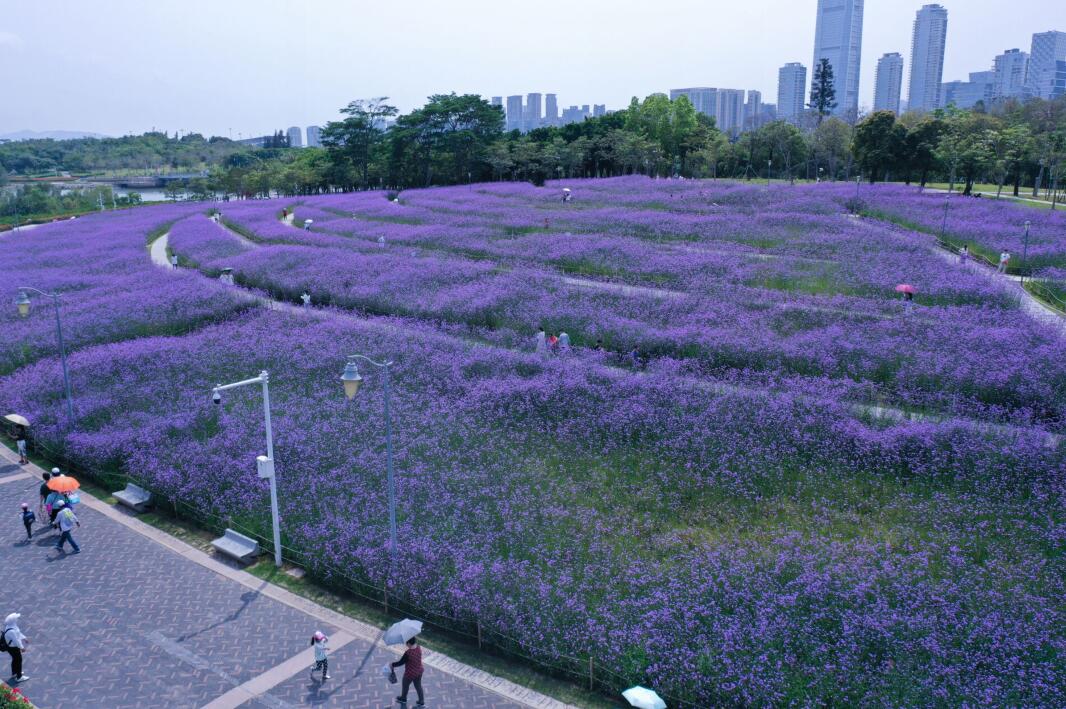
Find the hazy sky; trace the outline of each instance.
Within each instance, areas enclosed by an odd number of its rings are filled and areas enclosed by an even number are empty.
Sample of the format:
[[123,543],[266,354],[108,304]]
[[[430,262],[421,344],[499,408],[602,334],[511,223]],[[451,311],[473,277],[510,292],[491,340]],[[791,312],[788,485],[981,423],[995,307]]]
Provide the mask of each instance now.
[[[560,105],[606,103],[610,109],[624,106],[631,96],[695,85],[762,90],[765,101],[776,101],[777,68],[789,60],[811,65],[816,0],[641,0],[405,0],[96,0],[0,0],[0,131],[74,129],[118,135],[155,128],[247,137],[296,124],[322,123],[336,117],[338,108],[356,97],[388,96],[404,111],[421,104],[428,94],[453,91],[492,95],[557,92]],[[994,55],[1007,48],[1029,49],[1032,33],[1066,28],[1066,1],[1053,0],[941,0],[950,12],[944,80],[965,79],[968,72],[990,68]],[[921,0],[866,0],[860,103],[871,105],[876,59],[885,52],[900,51],[908,65],[911,25]]]

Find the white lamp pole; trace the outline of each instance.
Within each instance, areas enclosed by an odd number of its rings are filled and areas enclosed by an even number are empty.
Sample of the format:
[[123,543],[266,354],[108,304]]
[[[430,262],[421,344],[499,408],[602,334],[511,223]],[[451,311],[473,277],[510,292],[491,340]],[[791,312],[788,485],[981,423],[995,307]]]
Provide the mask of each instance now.
[[280,526],[271,424],[269,389],[269,376],[267,371],[263,370],[258,377],[226,385],[218,385],[213,390],[213,399],[216,404],[221,404],[220,392],[230,389],[255,384],[262,384],[267,455],[257,457],[257,468],[259,477],[269,479],[270,483],[271,506],[275,563],[278,568],[282,567],[282,551],[280,533]]
[[389,544],[390,554],[395,555],[397,544],[395,483],[393,469],[393,460],[390,403],[389,372],[393,361],[377,362],[364,356],[356,354],[350,355],[341,379],[344,385],[345,394],[349,400],[354,399],[359,390],[362,380],[355,359],[361,359],[376,367],[383,369],[384,407],[384,412],[386,431],[387,475],[390,535]]
[[18,287],[19,293],[15,301],[20,317],[28,317],[31,306],[31,300],[28,295],[29,290],[51,299],[54,305],[58,344],[60,352],[69,423],[72,427],[75,422],[72,401],[72,394],[61,324],[60,315],[60,293],[48,293],[35,288],[27,287]]

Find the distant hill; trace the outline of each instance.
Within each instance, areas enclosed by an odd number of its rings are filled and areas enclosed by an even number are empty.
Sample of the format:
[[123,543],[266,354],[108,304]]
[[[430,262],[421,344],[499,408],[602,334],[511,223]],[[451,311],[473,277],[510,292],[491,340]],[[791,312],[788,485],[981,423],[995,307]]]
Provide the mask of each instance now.
[[22,130],[20,131],[0,134],[0,140],[10,140],[14,141],[50,139],[57,140],[69,140],[87,138],[106,138],[111,136],[85,131],[67,131],[63,130],[51,131],[40,131]]

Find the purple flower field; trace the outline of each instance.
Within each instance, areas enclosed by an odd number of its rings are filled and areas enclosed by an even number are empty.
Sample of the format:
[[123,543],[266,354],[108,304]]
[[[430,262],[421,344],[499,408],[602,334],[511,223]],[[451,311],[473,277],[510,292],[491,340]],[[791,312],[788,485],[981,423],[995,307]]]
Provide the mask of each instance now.
[[[489,638],[548,663],[591,656],[609,686],[652,685],[674,705],[1064,705],[1066,678],[1066,517],[1066,337],[1021,310],[1015,284],[994,282],[933,252],[930,236],[843,214],[843,186],[777,187],[626,179],[569,182],[575,201],[561,204],[558,187],[500,184],[406,192],[394,204],[377,192],[223,205],[224,227],[204,217],[209,205],[142,208],[0,237],[2,282],[63,291],[78,427],[67,431],[50,313],[39,300],[27,321],[6,313],[0,403],[34,421],[34,434],[92,469],[125,471],[161,495],[269,538],[268,492],[252,461],[263,448],[259,397],[234,391],[219,408],[210,402],[210,386],[271,371],[283,542],[323,578],[347,576],[381,586],[389,575],[381,377],[370,370],[358,399],[346,402],[338,379],[348,353],[395,359],[393,398],[400,552],[393,561],[395,595],[456,623],[481,622]],[[300,313],[259,308],[212,277],[232,267],[238,284],[294,303],[306,288],[318,310]],[[144,240],[163,224],[185,269],[169,271],[150,264]],[[532,351],[539,325],[569,333],[575,349],[557,357]],[[283,206],[316,223],[309,232],[279,222]],[[899,208],[922,211],[916,189],[892,198]],[[894,286],[915,284],[915,302],[904,307]]]

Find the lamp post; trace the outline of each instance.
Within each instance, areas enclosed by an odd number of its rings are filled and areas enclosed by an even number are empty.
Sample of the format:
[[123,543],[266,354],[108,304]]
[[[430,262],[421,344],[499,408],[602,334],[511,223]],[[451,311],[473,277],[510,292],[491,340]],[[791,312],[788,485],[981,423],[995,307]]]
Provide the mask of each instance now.
[[15,301],[19,315],[24,318],[29,316],[31,305],[31,300],[27,292],[33,292],[52,299],[55,315],[58,345],[60,351],[62,368],[67,405],[67,412],[70,425],[74,425],[74,416],[70,380],[61,325],[60,310],[60,293],[48,293],[35,288],[27,287],[18,287],[19,293]]
[[1024,225],[1025,227],[1023,253],[1023,265],[1021,279],[1021,281],[1024,285],[1026,274],[1028,270],[1027,255],[1029,236],[1031,224],[1031,221],[1027,220]]
[[384,412],[386,431],[387,475],[389,513],[389,527],[390,531],[389,546],[390,554],[394,555],[397,547],[395,482],[393,468],[393,460],[390,403],[390,368],[393,362],[377,362],[365,356],[356,354],[348,356],[348,360],[341,378],[347,399],[352,400],[357,394],[363,381],[358,369],[357,360],[362,360],[383,370],[384,406]]
[[221,397],[220,392],[248,385],[261,384],[262,386],[267,455],[257,457],[257,468],[259,477],[269,479],[270,483],[271,507],[275,564],[279,569],[282,565],[282,551],[280,533],[280,523],[278,505],[270,410],[269,385],[269,373],[264,369],[257,377],[225,385],[217,385],[213,390],[213,401],[217,404],[221,404]]
[[767,186],[770,186],[771,179],[772,159],[768,159],[767,163],[768,167],[767,178]]

